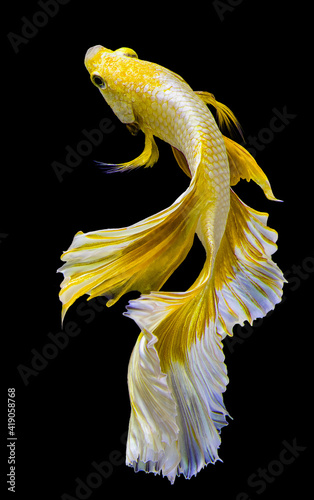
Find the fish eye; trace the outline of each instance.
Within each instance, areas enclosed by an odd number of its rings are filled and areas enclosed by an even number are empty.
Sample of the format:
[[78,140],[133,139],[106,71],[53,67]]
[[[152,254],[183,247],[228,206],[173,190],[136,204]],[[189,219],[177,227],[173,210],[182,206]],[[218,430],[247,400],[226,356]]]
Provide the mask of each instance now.
[[93,84],[96,86],[101,89],[105,89],[106,88],[106,84],[104,80],[100,75],[94,74],[93,74],[91,78]]

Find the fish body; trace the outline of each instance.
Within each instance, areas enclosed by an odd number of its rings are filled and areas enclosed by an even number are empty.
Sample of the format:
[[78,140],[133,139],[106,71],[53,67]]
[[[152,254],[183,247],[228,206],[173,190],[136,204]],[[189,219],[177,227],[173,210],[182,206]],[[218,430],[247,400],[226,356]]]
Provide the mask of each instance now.
[[[141,292],[140,298],[129,302],[126,315],[136,321],[141,331],[129,362],[128,379],[131,408],[126,460],[134,469],[163,474],[173,483],[177,475],[194,476],[204,465],[217,461],[221,427],[227,424],[227,413],[222,396],[228,382],[221,342],[226,335],[232,335],[233,326],[262,317],[281,300],[284,279],[280,270],[270,257],[276,249],[277,233],[266,225],[267,215],[247,207],[230,188],[242,178],[256,181],[269,199],[275,200],[268,179],[252,157],[238,144],[223,135],[207,105],[212,104],[227,123],[236,120],[231,111],[206,92],[195,92],[179,75],[154,63],[140,60],[132,49],[124,48],[113,51],[97,45],[87,51],[85,63],[92,80],[116,115],[134,133],[140,130],[145,134],[144,151],[139,157],[126,163],[111,166],[112,171],[124,171],[143,166],[150,167],[159,159],[155,136],[171,145],[178,164],[191,179],[189,187],[170,207],[128,228],[110,229],[76,234],[70,248],[62,255],[64,280],[61,285],[60,298],[63,304],[63,315],[76,298],[86,293],[93,297],[104,294],[108,299],[107,305],[113,305],[126,291],[135,290]],[[192,246],[195,233],[199,237],[206,251],[206,261],[198,278],[186,292],[166,292],[160,290],[168,278],[184,259]]]
[[100,75],[105,81],[106,88],[100,90],[109,105],[123,123],[137,122],[144,134],[151,134],[168,143],[183,154],[187,162],[189,170],[193,178],[198,170],[198,184],[202,186],[198,194],[205,193],[207,200],[208,210],[202,210],[202,216],[198,234],[205,247],[208,247],[209,235],[211,248],[207,248],[214,255],[219,247],[220,241],[224,231],[230,203],[230,182],[229,165],[224,141],[222,135],[212,114],[204,102],[180,76],[159,65],[132,57],[126,57],[123,49],[113,52],[97,46],[87,53],[85,58],[87,69],[94,75]]

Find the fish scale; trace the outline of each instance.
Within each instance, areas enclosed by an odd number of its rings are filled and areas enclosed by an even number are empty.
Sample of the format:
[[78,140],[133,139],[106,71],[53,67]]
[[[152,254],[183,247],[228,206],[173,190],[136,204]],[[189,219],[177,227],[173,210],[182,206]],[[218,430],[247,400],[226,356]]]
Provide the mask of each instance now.
[[[179,92],[177,82],[173,83],[174,90],[168,89],[168,85],[172,85],[174,76],[162,78],[162,84],[167,87],[167,91],[160,91],[152,94],[149,103],[144,99],[136,106],[136,112],[142,118],[145,125],[150,127],[159,138],[169,143],[181,151],[187,159],[192,176],[195,174],[197,168],[205,170],[202,179],[207,185],[206,192],[211,194],[217,200],[214,214],[212,208],[200,218],[203,222],[198,229],[198,234],[205,247],[210,247],[215,241],[215,248],[210,248],[214,256],[217,251],[224,230],[229,208],[229,191],[230,183],[229,166],[223,140],[219,136],[216,123],[211,113],[201,100],[193,93],[192,89]],[[170,124],[159,119],[166,112],[165,105],[168,112],[170,102],[172,107],[172,120]],[[201,162],[195,161],[201,154]],[[218,160],[213,160],[214,154]],[[212,140],[216,140],[215,145]]]
[[[216,108],[219,123],[238,125],[232,112],[207,92],[196,92],[178,75],[154,63],[140,60],[132,49],[123,47],[113,51],[98,45],[86,51],[85,64],[92,80],[116,115],[134,133],[141,129],[145,136],[144,150],[136,159],[121,164],[104,166],[114,172],[154,166],[159,155],[154,136],[171,145],[178,165],[191,180],[187,189],[167,208],[127,228],[107,229],[76,234],[70,247],[61,257],[64,263],[60,270],[65,275],[61,285],[62,317],[78,297],[87,294],[92,298],[101,295],[108,299],[107,306],[111,306],[129,291],[141,292],[139,298],[129,301],[125,315],[137,323],[141,331],[132,353],[128,369],[128,382],[131,410],[125,462],[137,471],[160,473],[173,483],[179,474],[189,478],[197,474],[206,464],[217,462],[221,430],[227,423],[228,413],[222,399],[228,383],[227,369],[224,363],[222,340],[232,332],[234,326],[264,316],[281,300],[284,281],[283,273],[271,258],[276,249],[277,232],[266,225],[268,216],[245,205],[233,192],[232,187],[241,179],[252,180],[260,186],[268,199],[275,200],[269,181],[252,156],[241,146],[222,134],[207,104]],[[184,292],[166,291],[167,279],[184,260],[193,244],[195,233],[199,236],[206,252],[205,264],[195,282]],[[118,359],[122,338],[117,331],[118,341],[110,339],[110,348],[116,346]]]

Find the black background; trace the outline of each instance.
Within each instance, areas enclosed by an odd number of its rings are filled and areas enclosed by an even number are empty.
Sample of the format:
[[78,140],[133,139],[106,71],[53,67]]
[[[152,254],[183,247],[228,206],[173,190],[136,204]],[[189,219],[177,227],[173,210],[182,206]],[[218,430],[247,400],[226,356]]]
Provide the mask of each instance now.
[[[60,499],[66,493],[77,499],[76,477],[84,482],[93,470],[92,462],[106,461],[116,449],[123,457],[130,410],[126,378],[128,361],[139,331],[137,325],[121,315],[129,299],[139,294],[131,293],[109,310],[100,299],[87,303],[84,296],[69,311],[65,322],[78,332],[63,349],[48,351],[52,336],[61,331],[58,293],[62,275],[56,274],[62,251],[66,250],[76,232],[127,226],[170,205],[189,182],[175,163],[169,146],[158,141],[160,160],[154,168],[121,175],[105,175],[92,161],[121,162],[135,158],[143,149],[143,136],[133,137],[116,118],[91,83],[83,63],[85,51],[97,43],[113,49],[123,46],[134,48],[141,59],[152,60],[180,74],[196,90],[208,90],[235,112],[247,136],[257,136],[263,128],[269,128],[274,109],[294,116],[255,157],[268,176],[276,196],[285,203],[268,202],[259,188],[242,180],[235,190],[254,209],[270,212],[269,225],[279,231],[278,250],[273,258],[287,275],[283,301],[270,316],[248,331],[236,330],[237,342],[227,342],[225,351],[230,381],[224,400],[233,419],[222,432],[221,462],[209,466],[189,481],[180,476],[172,487],[167,479],[114,464],[109,475],[85,497],[94,500],[127,492],[144,494],[205,494],[210,498],[240,499],[243,491],[251,498],[273,499],[288,493],[304,497],[310,481],[305,469],[309,459],[310,406],[309,369],[311,361],[313,256],[312,229],[313,224],[311,140],[307,123],[307,56],[304,22],[311,12],[289,2],[253,1],[236,2],[219,17],[214,3],[183,3],[177,8],[165,4],[109,3],[91,0],[60,5],[59,12],[42,26],[34,36],[14,50],[6,35],[10,32],[21,35],[24,15],[30,22],[41,9],[38,2],[17,2],[6,14],[5,46],[3,52],[3,102],[5,138],[1,171],[1,200],[2,338],[6,341],[2,355],[5,367],[5,383],[1,398],[5,417],[6,389],[16,388],[16,494],[11,498]],[[112,130],[74,169],[58,178],[51,165],[55,161],[65,164],[66,146],[76,149],[84,138],[83,130],[97,129],[102,118],[109,118]],[[284,467],[259,495],[258,488],[248,485],[248,477],[278,460],[284,441],[306,447],[292,463]],[[186,262],[166,286],[170,290],[183,290],[190,286],[203,264],[204,254],[197,242]],[[31,369],[35,351],[53,356],[37,371],[21,377],[21,366]],[[7,457],[5,424],[1,432],[5,462],[1,475],[1,488],[6,492]]]

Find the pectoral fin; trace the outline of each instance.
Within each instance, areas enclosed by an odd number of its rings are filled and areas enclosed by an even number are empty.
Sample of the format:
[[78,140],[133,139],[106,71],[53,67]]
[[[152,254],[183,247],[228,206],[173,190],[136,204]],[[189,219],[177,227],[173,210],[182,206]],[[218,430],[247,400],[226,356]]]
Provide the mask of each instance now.
[[[99,165],[110,168],[106,168],[106,172],[111,173],[120,172],[124,172],[135,169],[141,167],[152,167],[157,161],[159,157],[159,153],[158,148],[154,139],[153,134],[149,131],[144,131],[145,135],[145,144],[143,152],[139,156],[133,160],[125,163],[113,164],[98,162]],[[128,127],[133,135],[135,130],[129,125]]]

